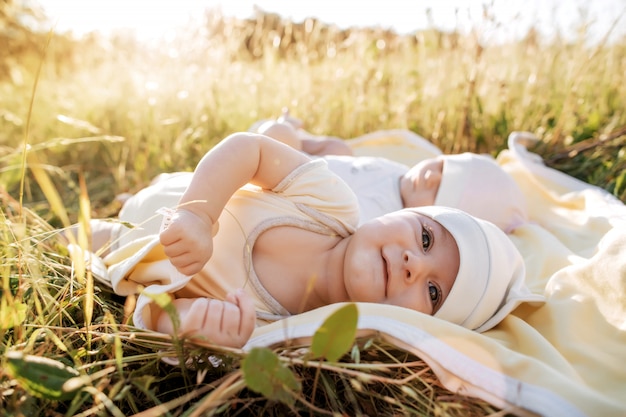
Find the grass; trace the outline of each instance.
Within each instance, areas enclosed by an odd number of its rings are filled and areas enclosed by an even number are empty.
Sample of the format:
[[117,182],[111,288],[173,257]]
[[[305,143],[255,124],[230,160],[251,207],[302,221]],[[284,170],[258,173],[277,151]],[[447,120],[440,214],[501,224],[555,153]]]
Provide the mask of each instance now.
[[[203,28],[191,28],[168,42],[146,46],[124,33],[105,41],[92,37],[76,41],[61,35],[48,36],[25,31],[22,44],[12,46],[10,60],[4,55],[0,77],[0,259],[1,292],[0,335],[3,366],[0,372],[0,406],[4,415],[265,415],[303,414],[370,415],[504,415],[489,404],[447,392],[424,362],[392,347],[379,338],[359,339],[350,353],[336,363],[305,360],[303,346],[275,347],[279,361],[293,371],[303,387],[282,404],[247,389],[240,368],[242,352],[184,343],[133,330],[128,319],[133,300],[119,297],[97,283],[77,264],[71,269],[71,259],[58,234],[59,228],[94,217],[110,217],[120,210],[114,196],[142,188],[159,172],[192,169],[202,154],[227,134],[246,128],[258,119],[276,116],[285,105],[314,132],[349,138],[379,129],[404,127],[424,136],[447,153],[466,151],[496,153],[506,147],[506,138],[512,130],[529,130],[543,140],[535,149],[549,165],[602,188],[626,202],[626,115],[621,97],[626,97],[626,39],[589,45],[584,41],[585,25],[581,25],[580,40],[542,39],[534,30],[521,40],[500,46],[482,41],[480,33],[465,35],[430,30],[408,37],[377,29],[343,30],[312,20],[300,25],[262,13],[253,21],[229,20],[213,13]],[[79,394],[63,402],[39,396],[7,372],[6,354],[11,349],[58,360],[86,376]],[[205,360],[189,370],[164,364],[162,356],[177,357],[183,351]]]

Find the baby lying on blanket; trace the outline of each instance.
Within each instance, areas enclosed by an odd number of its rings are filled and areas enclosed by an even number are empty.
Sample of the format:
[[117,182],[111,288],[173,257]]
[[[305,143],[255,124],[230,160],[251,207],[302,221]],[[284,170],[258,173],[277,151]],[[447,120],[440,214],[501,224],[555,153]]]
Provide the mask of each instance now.
[[344,179],[358,197],[360,209],[360,221],[363,222],[386,213],[408,207],[416,207],[433,205],[451,207],[463,210],[474,216],[491,222],[509,234],[517,227],[528,221],[525,199],[520,189],[510,176],[498,166],[490,156],[468,153],[449,155],[442,155],[422,161],[409,169],[403,165],[384,158],[372,157],[325,156],[330,169]]
[[[176,331],[187,337],[204,339],[226,346],[242,346],[249,338],[258,320],[273,320],[333,303],[346,301],[391,304],[422,312],[478,331],[489,330],[523,301],[541,301],[524,286],[525,270],[523,260],[509,238],[496,226],[457,209],[432,206],[399,210],[358,225],[358,204],[355,196],[346,183],[330,170],[323,159],[315,159],[264,135],[242,133],[229,136],[207,153],[194,172],[167,177],[142,190],[127,201],[119,215],[120,223],[94,221],[94,239],[113,241],[111,251],[104,259],[107,269],[105,278],[119,295],[139,293],[134,319],[135,326],[172,334]],[[169,315],[153,301],[160,294],[167,294],[180,319],[180,327],[176,329]],[[160,231],[161,219],[154,213],[164,206],[175,209],[165,230]],[[129,230],[127,223],[138,226]]]
[[[327,160],[330,169],[341,177],[358,196],[360,211],[360,223],[387,213],[404,208],[434,205],[457,208],[493,223],[507,233],[528,221],[526,202],[521,190],[512,178],[490,156],[467,153],[439,156],[422,161],[411,168],[381,157],[349,156],[343,147],[350,148],[339,138],[316,137],[298,127],[298,121],[284,113],[277,121],[266,121],[252,129],[310,154],[321,156]],[[328,155],[336,151],[342,155]]]

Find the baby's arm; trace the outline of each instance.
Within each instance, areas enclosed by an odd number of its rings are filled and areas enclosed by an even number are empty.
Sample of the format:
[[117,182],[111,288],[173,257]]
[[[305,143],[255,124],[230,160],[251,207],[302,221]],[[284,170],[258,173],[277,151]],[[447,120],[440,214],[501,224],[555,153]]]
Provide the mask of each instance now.
[[[256,317],[253,301],[242,289],[228,294],[225,301],[205,298],[197,298],[193,299],[181,298],[172,301],[178,313],[180,321],[179,336],[206,341],[223,346],[240,348],[247,342],[255,327]],[[168,314],[161,312],[158,317],[156,325],[156,330],[163,333],[174,334],[174,326]]]
[[[240,133],[229,136],[207,153],[198,164],[188,187],[182,197],[169,225],[159,236],[165,253],[176,268],[185,275],[192,275],[199,272],[212,255],[213,244],[212,238],[218,217],[228,201],[235,191],[248,182],[267,189],[273,188],[296,168],[310,160],[305,154],[266,136],[256,134]],[[223,346],[242,347],[249,338],[254,328],[256,320],[253,301],[243,290],[226,296],[226,301],[204,298],[179,298],[172,301],[180,319],[179,333],[187,337],[204,339]],[[174,327],[168,314],[159,308],[155,317],[154,330],[173,335]]]
[[272,189],[293,170],[310,159],[305,154],[266,136],[248,133],[238,133],[229,136],[209,151],[201,160],[195,170],[190,184],[181,199],[170,224],[159,236],[165,253],[176,268],[185,275],[192,275],[200,271],[212,255],[212,235],[213,227],[230,197],[242,186],[249,182],[266,189]]

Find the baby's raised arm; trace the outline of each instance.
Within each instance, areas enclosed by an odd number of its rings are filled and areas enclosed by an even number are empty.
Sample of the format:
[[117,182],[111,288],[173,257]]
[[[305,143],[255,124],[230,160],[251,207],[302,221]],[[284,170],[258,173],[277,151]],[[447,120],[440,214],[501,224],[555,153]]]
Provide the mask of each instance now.
[[[174,266],[184,275],[193,275],[200,271],[211,257],[213,249],[213,235],[216,230],[216,222],[229,199],[239,188],[247,183],[252,183],[266,189],[272,189],[292,171],[309,160],[305,154],[266,136],[239,132],[228,137],[208,152],[197,165],[190,184],[182,197],[169,225],[160,235],[160,240],[166,254]],[[178,332],[183,336],[202,339],[225,346],[242,347],[254,329],[256,318],[253,301],[244,291],[227,295],[225,300],[210,299],[205,297],[191,298],[179,298],[172,301],[181,322]],[[176,330],[168,314],[159,308],[153,327],[157,331],[173,334]]]
[[161,233],[160,240],[165,252],[174,266],[184,275],[192,275],[200,271],[212,255],[212,238],[214,226],[228,200],[239,188],[247,183],[251,183],[266,189],[272,189],[293,170],[310,160],[305,154],[266,136],[249,133],[238,133],[229,136],[209,151],[201,160],[195,170],[190,184],[180,200],[179,205],[168,228]]

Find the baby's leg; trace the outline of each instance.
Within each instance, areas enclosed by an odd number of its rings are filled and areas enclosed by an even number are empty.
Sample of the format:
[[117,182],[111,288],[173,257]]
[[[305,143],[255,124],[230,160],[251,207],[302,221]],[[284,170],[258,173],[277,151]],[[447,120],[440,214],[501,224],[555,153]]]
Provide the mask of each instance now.
[[293,126],[287,123],[283,122],[270,121],[265,123],[259,128],[258,133],[268,136],[276,140],[286,144],[297,150],[302,150],[302,145],[297,133]]

